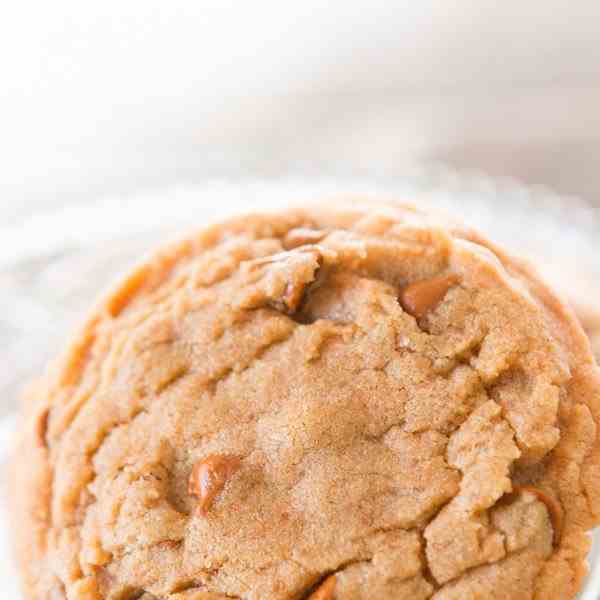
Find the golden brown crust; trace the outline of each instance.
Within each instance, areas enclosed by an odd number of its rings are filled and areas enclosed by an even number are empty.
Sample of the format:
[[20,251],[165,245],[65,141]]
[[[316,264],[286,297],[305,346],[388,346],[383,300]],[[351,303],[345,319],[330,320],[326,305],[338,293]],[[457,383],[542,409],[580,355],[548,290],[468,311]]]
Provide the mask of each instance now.
[[[20,528],[17,541],[27,598],[40,600],[137,597],[291,599],[307,594],[326,573],[334,573],[335,598],[426,599],[491,598],[500,585],[507,599],[572,599],[580,586],[588,544],[585,531],[598,524],[600,508],[600,453],[596,429],[600,413],[600,377],[575,316],[524,266],[476,235],[409,208],[372,203],[306,209],[234,219],[171,246],[141,265],[100,304],[63,357],[34,389],[18,449],[29,461],[14,471],[15,504]],[[208,456],[240,456],[239,470],[210,497],[208,517],[194,516],[201,489],[187,486],[195,466]],[[416,321],[398,302],[402,289],[449,274],[458,284],[434,295]],[[544,490],[544,494],[512,494],[516,486]]]

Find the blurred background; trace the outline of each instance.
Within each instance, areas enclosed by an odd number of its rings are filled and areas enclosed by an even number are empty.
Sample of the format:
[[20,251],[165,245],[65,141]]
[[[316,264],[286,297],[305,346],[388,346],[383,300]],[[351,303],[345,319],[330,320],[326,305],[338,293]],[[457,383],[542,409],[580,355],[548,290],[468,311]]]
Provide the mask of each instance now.
[[598,202],[600,193],[600,3],[596,0],[520,0],[320,1],[106,0],[99,2],[76,0],[24,0],[4,4],[0,12],[0,217],[4,224],[36,209],[95,200],[101,197],[202,181],[208,176],[248,173],[267,177],[287,172],[318,173],[345,172],[410,173],[415,165],[443,164],[460,169],[477,169],[496,176],[509,176]]
[[0,393],[11,401],[0,405],[0,415],[11,409],[17,389],[63,341],[66,331],[105,283],[169,231],[197,223],[219,207],[249,207],[270,198],[297,200],[322,194],[371,191],[405,199],[431,197],[534,259],[563,292],[584,306],[589,323],[595,323],[600,265],[600,200],[600,2],[596,0],[419,0],[238,1],[188,0],[19,0],[0,7],[0,349]]

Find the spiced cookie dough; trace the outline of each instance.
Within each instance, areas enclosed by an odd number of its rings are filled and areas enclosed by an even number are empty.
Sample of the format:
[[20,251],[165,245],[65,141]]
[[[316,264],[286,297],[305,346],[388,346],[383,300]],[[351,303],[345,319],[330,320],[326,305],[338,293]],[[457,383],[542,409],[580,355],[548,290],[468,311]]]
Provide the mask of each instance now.
[[600,377],[584,333],[574,316],[528,269],[474,233],[414,210],[373,203],[332,205],[242,217],[209,228],[161,252],[129,275],[96,309],[64,355],[30,392],[15,467],[14,485],[19,554],[27,600],[215,600],[220,599],[293,600],[563,600],[572,599],[581,585],[590,541],[585,533],[598,523],[600,514],[600,453],[597,430],[600,407]]

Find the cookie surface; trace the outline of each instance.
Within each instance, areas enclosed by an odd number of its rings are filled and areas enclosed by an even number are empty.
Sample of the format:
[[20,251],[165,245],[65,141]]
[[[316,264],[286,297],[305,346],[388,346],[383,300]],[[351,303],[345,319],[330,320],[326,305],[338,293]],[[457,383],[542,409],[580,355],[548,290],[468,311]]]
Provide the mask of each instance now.
[[575,300],[575,307],[576,313],[584,329],[590,340],[593,354],[595,355],[597,361],[600,361],[600,310],[578,305]]
[[29,393],[14,478],[18,549],[28,600],[215,600],[219,599],[408,600],[569,600],[581,586],[589,543],[586,531],[597,524],[600,511],[600,453],[596,427],[600,410],[600,377],[584,333],[571,313],[524,267],[475,234],[411,209],[371,203],[294,210],[227,221],[173,245],[139,267],[100,304],[65,354]]

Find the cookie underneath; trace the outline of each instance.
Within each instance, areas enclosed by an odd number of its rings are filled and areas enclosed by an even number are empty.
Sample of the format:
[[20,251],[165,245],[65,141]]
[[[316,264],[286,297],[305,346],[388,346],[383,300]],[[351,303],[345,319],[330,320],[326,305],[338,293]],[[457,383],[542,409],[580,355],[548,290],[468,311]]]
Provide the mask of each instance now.
[[302,209],[276,214],[248,216],[214,226],[164,250],[140,266],[99,305],[66,352],[30,391],[14,471],[16,538],[27,600],[215,600],[219,599],[408,600],[569,600],[581,586],[589,543],[586,532],[598,523],[600,504],[600,456],[597,427],[600,410],[600,377],[579,322],[527,268],[472,232],[411,209],[372,203]]

